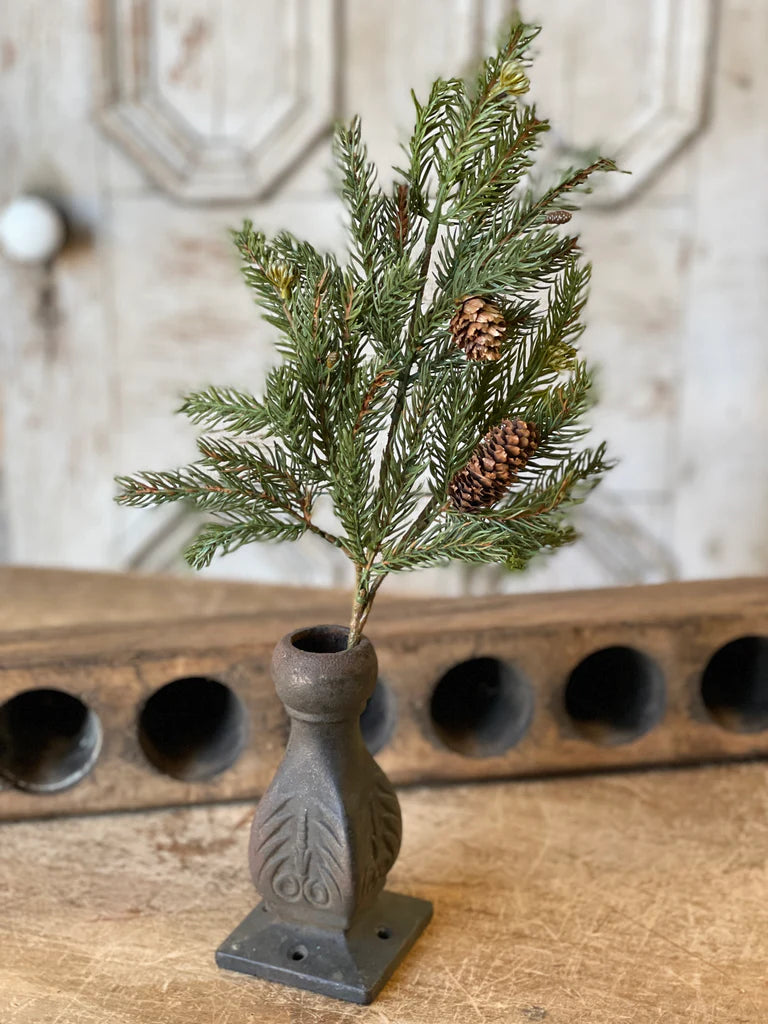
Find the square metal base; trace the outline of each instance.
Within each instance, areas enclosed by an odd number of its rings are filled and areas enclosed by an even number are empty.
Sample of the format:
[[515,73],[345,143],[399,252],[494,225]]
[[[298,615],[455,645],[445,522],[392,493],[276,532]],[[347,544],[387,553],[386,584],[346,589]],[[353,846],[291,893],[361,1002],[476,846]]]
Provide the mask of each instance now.
[[384,891],[373,906],[361,916],[348,932],[332,932],[283,922],[273,915],[262,901],[240,924],[216,951],[217,966],[352,1002],[366,1004],[373,1000],[413,945],[432,917],[432,904],[424,900]]

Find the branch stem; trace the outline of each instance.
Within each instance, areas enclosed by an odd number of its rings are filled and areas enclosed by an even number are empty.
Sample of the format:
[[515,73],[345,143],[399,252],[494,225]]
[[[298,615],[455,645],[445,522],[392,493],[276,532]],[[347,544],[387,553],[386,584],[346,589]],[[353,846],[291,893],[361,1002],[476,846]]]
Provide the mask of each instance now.
[[348,557],[352,557],[348,548],[340,538],[319,527],[310,520],[304,519],[308,530],[317,535],[330,544],[342,550]]
[[432,254],[440,224],[442,208],[445,198],[445,186],[441,185],[437,193],[425,236],[425,244],[420,269],[420,283],[414,301],[406,339],[407,363],[398,382],[398,389],[392,414],[385,450],[385,455],[389,453],[403,411],[411,372],[416,353],[415,334],[422,308],[422,304],[431,265]]
[[347,649],[354,647],[359,641],[371,610],[375,596],[384,576],[378,576],[372,580],[369,566],[355,564],[355,593],[351,618],[349,627]]

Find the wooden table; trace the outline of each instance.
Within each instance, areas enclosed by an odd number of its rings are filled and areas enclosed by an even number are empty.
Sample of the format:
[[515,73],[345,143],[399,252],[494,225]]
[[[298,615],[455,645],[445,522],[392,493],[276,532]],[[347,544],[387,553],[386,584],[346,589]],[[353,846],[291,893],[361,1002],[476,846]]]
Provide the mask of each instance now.
[[242,804],[7,825],[0,831],[0,1020],[5,1024],[324,1024],[360,1019],[383,1024],[457,1024],[546,1021],[550,1024],[671,1024],[763,1024],[768,1018],[768,769],[755,765],[417,790],[404,793],[405,847],[391,878],[392,887],[433,899],[436,918],[372,1008],[354,1007],[217,970],[212,952],[255,900],[244,858],[251,807]]
[[0,1023],[5,1024],[330,1024],[358,1019],[382,1024],[599,1024],[688,1022],[698,1024],[766,1024],[768,1010],[768,767],[753,764],[411,790],[400,793],[405,824],[404,850],[390,878],[391,887],[434,900],[435,920],[376,1003],[364,1009],[222,972],[213,964],[213,951],[255,900],[244,856],[252,807],[236,804],[8,824],[0,827]]

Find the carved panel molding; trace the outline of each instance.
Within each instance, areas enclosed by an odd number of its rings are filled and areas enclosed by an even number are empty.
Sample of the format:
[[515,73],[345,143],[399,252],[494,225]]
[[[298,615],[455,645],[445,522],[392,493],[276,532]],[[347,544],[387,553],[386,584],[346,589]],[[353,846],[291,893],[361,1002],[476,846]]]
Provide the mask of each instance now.
[[706,117],[717,0],[636,0],[632,5],[590,0],[525,0],[522,7],[525,18],[543,23],[545,29],[540,38],[541,58],[534,70],[534,92],[544,114],[553,119],[555,143],[562,156],[597,149],[614,158],[631,174],[609,175],[596,187],[593,203],[611,205],[628,200],[702,129]]
[[[341,75],[338,0],[263,0],[258,4],[194,0],[101,0],[103,90],[98,119],[110,135],[122,145],[151,179],[175,197],[189,201],[239,201],[265,197],[307,155],[338,113]],[[716,0],[645,0],[630,7],[587,0],[530,0],[522,5],[526,18],[543,21],[542,58],[533,83],[546,113],[553,116],[562,152],[598,147],[615,156],[632,175],[610,176],[597,190],[595,202],[611,205],[629,198],[701,129],[705,117]],[[476,0],[473,6],[481,36],[493,37],[491,22],[501,22],[508,13],[507,5],[489,0]]]
[[101,0],[103,96],[98,114],[101,125],[127,151],[152,180],[174,196],[187,201],[239,201],[265,196],[329,128],[336,112],[336,0],[259,0],[258,4],[227,2],[215,5],[204,0]]

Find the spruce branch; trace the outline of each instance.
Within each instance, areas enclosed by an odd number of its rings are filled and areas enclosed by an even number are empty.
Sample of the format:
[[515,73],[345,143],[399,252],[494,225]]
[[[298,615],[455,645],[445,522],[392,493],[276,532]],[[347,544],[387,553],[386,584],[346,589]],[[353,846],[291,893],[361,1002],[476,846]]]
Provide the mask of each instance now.
[[222,388],[210,387],[202,391],[188,395],[177,411],[184,414],[195,424],[229,431],[235,434],[255,434],[269,428],[270,421],[263,404],[254,397],[234,388]]
[[[436,80],[424,102],[414,97],[415,124],[392,189],[384,189],[366,149],[359,117],[335,129],[334,149],[348,232],[348,258],[343,262],[284,231],[269,239],[248,220],[234,235],[245,281],[275,335],[280,361],[266,376],[260,398],[234,387],[207,387],[184,398],[180,411],[206,432],[198,440],[199,459],[182,469],[118,478],[119,503],[143,507],[181,500],[210,519],[184,554],[195,568],[253,541],[294,540],[309,532],[340,549],[354,565],[355,588],[348,643],[357,643],[381,583],[390,572],[414,570],[455,560],[522,568],[538,553],[572,541],[567,515],[610,467],[603,445],[586,448],[584,417],[592,400],[592,379],[579,351],[590,270],[568,225],[594,175],[617,169],[611,160],[591,157],[587,166],[568,170],[541,193],[529,186],[547,123],[527,101],[529,48],[539,29],[517,22],[498,52],[484,62],[473,84],[456,78]],[[331,501],[338,526],[334,533],[319,525],[314,514],[320,498]]]

